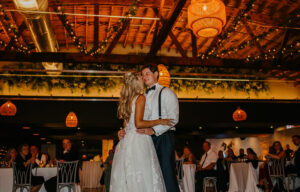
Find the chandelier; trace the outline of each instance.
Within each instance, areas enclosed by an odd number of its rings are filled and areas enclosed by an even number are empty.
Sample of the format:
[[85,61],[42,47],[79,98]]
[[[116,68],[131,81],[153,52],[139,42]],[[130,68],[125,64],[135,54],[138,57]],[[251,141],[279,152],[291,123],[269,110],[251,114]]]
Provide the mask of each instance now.
[[188,8],[188,27],[191,28],[194,34],[199,37],[199,36],[207,38],[208,37],[212,37],[217,35],[221,33],[222,29],[226,22],[226,14],[225,7],[224,3],[220,0],[192,0],[191,3]]
[[16,107],[11,101],[8,101],[4,103],[0,108],[0,114],[3,116],[15,116],[16,112],[17,112],[17,108]]

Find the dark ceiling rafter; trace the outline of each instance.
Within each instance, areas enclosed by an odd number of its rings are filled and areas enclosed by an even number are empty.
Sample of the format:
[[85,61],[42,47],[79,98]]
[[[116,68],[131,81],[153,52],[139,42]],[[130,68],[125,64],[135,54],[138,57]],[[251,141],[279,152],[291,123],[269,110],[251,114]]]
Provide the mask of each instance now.
[[[173,33],[172,30],[170,30],[168,35],[169,35],[172,40],[172,41],[175,45],[177,49],[180,53],[182,56],[183,57],[187,57],[186,53],[179,42],[178,41],[176,37]],[[163,26],[166,25],[166,21],[161,15],[160,17],[160,21]],[[157,8],[153,8],[153,10],[159,18],[159,12]]]
[[138,65],[143,63],[149,61],[156,63],[161,63],[167,65],[197,66],[208,67],[235,68],[271,69],[273,68],[278,69],[282,69],[299,70],[300,68],[299,62],[295,61],[288,61],[289,64],[281,67],[278,67],[266,62],[262,67],[260,64],[250,63],[252,64],[247,63],[243,60],[233,59],[220,59],[214,58],[203,60],[199,58],[193,58],[158,56],[127,55],[106,55],[104,54],[97,57],[86,55],[82,55],[82,53],[78,53],[58,52],[54,53],[48,52],[33,52],[29,55],[25,55],[20,53],[0,51],[0,61],[18,61],[41,62],[52,62],[75,63],[100,63],[123,64],[131,64]]
[[169,14],[170,15],[167,19],[165,23],[160,30],[155,41],[151,46],[150,50],[149,55],[156,55],[157,51],[161,48],[162,45],[165,41],[169,33],[172,29],[173,26],[181,12],[186,2],[186,0],[178,0],[170,11]]

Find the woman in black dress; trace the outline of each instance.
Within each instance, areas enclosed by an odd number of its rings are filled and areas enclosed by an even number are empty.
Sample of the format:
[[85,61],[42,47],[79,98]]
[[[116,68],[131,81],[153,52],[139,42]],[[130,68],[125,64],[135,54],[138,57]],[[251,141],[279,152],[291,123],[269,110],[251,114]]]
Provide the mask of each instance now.
[[[26,144],[24,144],[19,147],[19,153],[16,158],[15,160],[16,166],[16,168],[20,170],[20,171],[24,170],[25,171],[28,165],[33,164],[35,160],[35,158],[31,158],[31,159],[28,158],[29,152],[29,146]],[[31,185],[33,186],[31,191],[34,192],[39,191],[39,190],[44,182],[44,177],[40,176],[33,176],[32,174],[31,179]]]

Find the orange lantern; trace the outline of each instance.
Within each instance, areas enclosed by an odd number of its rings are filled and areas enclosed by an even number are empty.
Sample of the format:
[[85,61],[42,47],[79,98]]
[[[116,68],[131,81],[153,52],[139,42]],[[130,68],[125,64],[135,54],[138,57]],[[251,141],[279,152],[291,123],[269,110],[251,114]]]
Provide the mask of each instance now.
[[246,120],[247,116],[246,112],[244,110],[240,109],[240,108],[239,106],[235,112],[234,110],[233,116],[233,120],[236,121],[242,121]]
[[165,87],[169,87],[170,85],[171,80],[170,79],[170,75],[167,69],[163,64],[159,64],[158,66],[159,78],[158,80],[159,84]]
[[16,107],[11,101],[8,101],[4,103],[0,108],[0,114],[3,116],[15,116],[16,112],[17,112],[17,108]]
[[220,0],[192,0],[191,3],[188,8],[188,27],[192,29],[194,34],[199,37],[199,36],[204,37],[212,37],[217,35],[221,33],[222,29],[226,22],[226,12],[224,3]]
[[76,127],[78,123],[78,120],[76,114],[73,112],[69,112],[69,113],[66,118],[66,126],[69,127]]

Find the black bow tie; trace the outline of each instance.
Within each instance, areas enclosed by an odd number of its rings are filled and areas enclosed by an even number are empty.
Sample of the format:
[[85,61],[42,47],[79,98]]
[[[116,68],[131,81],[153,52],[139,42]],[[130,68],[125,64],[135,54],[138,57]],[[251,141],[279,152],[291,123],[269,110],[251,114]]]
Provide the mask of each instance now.
[[146,93],[147,95],[149,91],[154,90],[156,89],[156,85],[155,85],[150,88],[146,89]]

